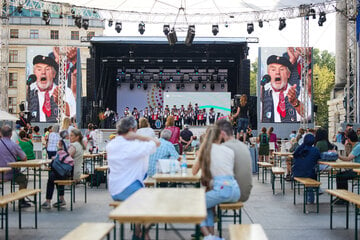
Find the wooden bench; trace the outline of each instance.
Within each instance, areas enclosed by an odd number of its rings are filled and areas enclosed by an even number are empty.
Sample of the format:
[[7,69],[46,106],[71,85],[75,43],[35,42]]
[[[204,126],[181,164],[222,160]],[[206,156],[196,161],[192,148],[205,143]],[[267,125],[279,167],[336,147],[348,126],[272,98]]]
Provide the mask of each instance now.
[[146,178],[144,181],[145,188],[146,187],[155,187],[155,183],[156,183],[155,179],[151,178]]
[[264,231],[264,230],[260,224],[242,224],[240,225],[230,225],[229,228],[229,232],[230,240],[237,240],[241,239],[248,240],[268,240],[268,239]]
[[[219,232],[219,236],[222,237],[222,218],[225,217],[233,217],[233,221],[235,225],[236,223],[236,218],[237,214],[236,212],[238,209],[239,213],[238,212],[239,220],[239,224],[241,224],[241,209],[244,207],[243,202],[239,201],[238,202],[230,203],[223,203],[219,204],[217,210],[218,222],[217,227]],[[233,210],[233,215],[223,215],[223,212],[221,212],[226,210]]]
[[[115,208],[119,206],[120,206],[123,201],[114,201],[110,203],[109,202],[109,206]],[[120,235],[123,236],[124,234],[124,225],[122,224],[120,224]],[[113,233],[114,231],[114,236],[116,236],[116,221],[114,220],[113,219],[115,227],[114,228]]]
[[258,181],[259,179],[260,169],[262,169],[262,183],[264,183],[264,174],[265,176],[265,181],[267,177],[267,173],[269,169],[273,167],[273,164],[266,162],[257,162],[258,168]]
[[19,214],[19,227],[21,230],[21,211],[20,200],[26,198],[24,197],[34,196],[35,217],[35,229],[37,229],[37,194],[42,190],[38,189],[23,189],[16,192],[11,193],[3,196],[0,196],[0,206],[3,210],[5,207],[5,214],[2,210],[1,215],[1,226],[3,229],[3,221],[5,218],[5,239],[7,240],[8,238],[8,204],[15,201],[19,200],[19,208],[18,206]]
[[106,186],[106,190],[108,187],[107,178],[107,174],[109,167],[106,165],[102,166],[99,166],[95,167],[95,175],[96,177],[97,189],[98,187],[101,183],[99,183],[100,180],[98,174],[96,174],[96,172],[104,172],[105,179],[107,180],[105,182]]
[[315,192],[316,194],[317,214],[319,211],[319,188],[321,184],[320,182],[310,178],[294,177],[294,206],[296,203],[296,186],[298,186],[298,191],[300,191],[300,186],[303,185],[304,193],[304,197],[303,195],[304,200],[303,205],[303,213],[306,213],[306,208],[307,194],[310,192]]
[[[357,194],[343,189],[335,189],[337,190],[331,189],[327,189],[326,192],[330,194],[330,229],[334,228],[333,227],[332,220],[333,210],[333,206],[338,200],[339,199],[345,200],[347,202],[346,207],[346,229],[348,229],[349,221],[349,203],[353,203],[355,207],[355,239],[358,239],[358,230],[357,232],[358,226],[358,220],[360,205],[360,195]],[[333,197],[335,197],[338,199],[333,199]]]
[[[56,180],[53,182],[59,186],[64,186],[64,192],[65,191],[70,191],[71,196],[70,198],[71,212],[73,209],[73,202],[75,202],[75,188],[76,184],[83,184],[84,186],[84,192],[85,204],[87,201],[87,195],[86,178],[90,176],[87,174],[81,174],[80,178],[78,179],[60,180]],[[57,202],[59,202],[59,191],[57,191]],[[60,204],[58,204],[57,209],[58,207],[58,212],[60,209]],[[69,190],[65,188],[66,186],[70,186]]]
[[272,167],[271,170],[271,178],[273,194],[275,194],[275,185],[276,177],[279,176],[281,187],[282,191],[283,189],[283,194],[285,194],[285,181],[284,179],[285,169],[284,169],[280,167]]
[[73,239],[80,240],[102,240],[106,235],[108,240],[110,237],[110,231],[115,227],[114,223],[82,223],[82,224],[64,236],[61,240],[75,240]]

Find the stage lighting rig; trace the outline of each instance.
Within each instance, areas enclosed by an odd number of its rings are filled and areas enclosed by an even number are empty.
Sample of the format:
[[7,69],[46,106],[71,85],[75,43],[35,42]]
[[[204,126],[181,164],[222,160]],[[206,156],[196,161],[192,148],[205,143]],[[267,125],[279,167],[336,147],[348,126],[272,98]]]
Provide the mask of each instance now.
[[122,29],[122,23],[120,22],[116,22],[115,25],[115,29],[117,33],[120,33]]
[[254,24],[252,23],[248,23],[247,26],[247,30],[248,34],[251,34],[254,30]]
[[206,89],[206,84],[204,84],[206,83],[202,84],[202,89]]
[[137,85],[138,90],[139,89],[141,88],[141,84],[139,82]]
[[175,29],[174,28],[168,33],[167,38],[170,46],[173,46],[177,41],[177,37]]
[[199,84],[197,82],[195,85],[195,90],[198,90],[199,88]]
[[210,86],[211,90],[214,90],[215,88],[215,84],[213,83],[212,82]]
[[75,24],[80,30],[82,25],[81,19],[82,20],[81,16],[76,16],[75,19]]
[[263,21],[261,20],[259,20],[258,24],[261,29],[263,26]]
[[131,91],[134,87],[134,84],[132,83],[130,83],[130,89]]
[[179,90],[181,86],[180,83],[177,83],[176,85],[176,89]]
[[108,21],[108,27],[112,27],[113,23],[113,20],[111,19],[109,20]]
[[148,86],[147,82],[146,84],[145,82],[143,85],[144,90],[147,90]]
[[44,20],[46,25],[49,25],[50,23],[50,15],[49,11],[45,10],[47,11],[43,11],[42,14],[42,20]]
[[82,26],[86,31],[88,29],[89,25],[89,19],[82,19]]
[[215,37],[218,33],[219,31],[219,26],[217,25],[212,25],[212,32]]
[[224,89],[225,88],[225,84],[222,83],[221,85],[221,89]]
[[181,89],[185,89],[185,84],[182,83],[181,85]]
[[324,12],[320,12],[319,17],[318,24],[319,26],[323,26],[323,24],[326,20],[326,13]]
[[309,18],[310,16],[314,19],[316,19],[316,13],[315,8],[314,10],[313,8],[309,10]]
[[163,25],[163,33],[167,36],[169,34],[170,30],[170,25]]
[[138,30],[141,35],[143,35],[145,31],[145,23],[142,21],[141,21],[138,26]]
[[187,35],[185,39],[185,45],[187,46],[191,46],[195,36],[195,25],[190,25],[188,28]]
[[17,7],[16,11],[20,14],[24,11],[21,9],[23,9],[23,5],[21,4],[20,3]]
[[284,18],[279,18],[279,29],[280,31],[284,29],[286,26],[286,19]]

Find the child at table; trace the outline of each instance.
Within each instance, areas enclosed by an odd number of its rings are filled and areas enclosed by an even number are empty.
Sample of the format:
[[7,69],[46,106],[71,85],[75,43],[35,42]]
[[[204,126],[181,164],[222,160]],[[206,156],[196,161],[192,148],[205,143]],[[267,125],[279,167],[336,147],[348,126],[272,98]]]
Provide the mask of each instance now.
[[202,184],[207,188],[206,197],[207,217],[201,224],[201,230],[204,235],[204,240],[218,240],[223,238],[221,238],[214,236],[214,213],[213,208],[217,205],[224,202],[236,202],[240,197],[240,189],[234,177],[234,152],[229,148],[221,144],[221,130],[215,126],[210,126],[207,131],[206,136],[200,147],[199,160],[195,164],[193,168],[193,174],[197,174],[201,168],[201,178]]

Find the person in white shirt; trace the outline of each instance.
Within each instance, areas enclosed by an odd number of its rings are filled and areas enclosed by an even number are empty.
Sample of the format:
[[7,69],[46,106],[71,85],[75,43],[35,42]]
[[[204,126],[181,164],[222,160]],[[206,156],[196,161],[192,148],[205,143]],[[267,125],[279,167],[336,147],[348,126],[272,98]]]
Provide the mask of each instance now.
[[[32,117],[32,121],[39,122],[56,122],[58,115],[58,105],[60,104],[59,93],[59,87],[54,82],[58,69],[58,65],[53,58],[40,55],[36,55],[33,60],[33,70],[36,81],[30,84],[30,89],[28,98],[29,100],[29,109]],[[65,86],[65,95],[64,99],[65,103],[65,114],[69,117],[73,117],[76,113],[76,102],[75,98],[71,89]]]
[[[108,143],[106,147],[107,157],[109,168],[109,191],[114,201],[123,201],[145,185],[143,182],[146,177],[149,163],[149,156],[156,151],[156,148],[160,146],[160,142],[157,139],[140,135],[135,133],[137,129],[137,123],[134,117],[130,116],[121,119],[116,126],[118,136]],[[139,238],[141,234],[139,225],[137,225],[135,231],[133,239]],[[148,230],[147,232],[144,234],[148,234]]]
[[139,120],[139,128],[136,132],[137,134],[154,138],[156,137],[155,131],[151,128],[149,123],[147,119],[143,117],[142,116]]

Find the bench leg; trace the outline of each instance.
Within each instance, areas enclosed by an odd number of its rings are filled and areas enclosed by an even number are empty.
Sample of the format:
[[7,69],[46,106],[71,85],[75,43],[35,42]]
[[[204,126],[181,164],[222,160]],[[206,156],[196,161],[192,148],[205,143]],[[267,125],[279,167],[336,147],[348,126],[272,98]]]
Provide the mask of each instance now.
[[239,224],[242,224],[242,211],[240,207],[239,212]]
[[196,224],[195,229],[195,240],[200,240],[200,225],[198,224]]
[[120,239],[124,240],[122,239],[124,239],[124,223],[121,223],[120,226]]
[[317,213],[319,213],[319,188],[321,187],[317,187],[316,190],[316,197],[317,209]]
[[[34,199],[35,205],[34,203],[35,211],[35,228],[36,230],[38,226],[37,221],[37,194],[34,195]],[[40,200],[39,202],[41,202]],[[40,211],[40,208],[39,209]]]
[[70,190],[71,188],[70,195],[71,193],[70,202],[70,208],[72,212],[73,210],[73,200],[72,202],[73,196],[73,192],[75,188],[75,184],[74,182],[71,186],[70,184]]
[[86,181],[84,185],[85,186],[84,189],[85,199],[85,203],[87,203],[87,190]]
[[304,192],[303,190],[304,195],[303,193],[304,197],[303,195],[304,200],[303,203],[303,213],[306,213],[306,208],[307,194],[307,189],[304,185]]
[[74,183],[72,187],[73,187],[73,191],[74,191],[73,195],[73,199],[72,199],[75,204],[76,199],[75,201],[76,196],[74,195],[76,195],[75,192],[76,183]]
[[285,193],[285,182],[284,175],[281,175],[281,181],[283,192],[283,196]]
[[333,215],[332,217],[333,213],[333,195],[330,194],[330,229],[332,229],[332,219]]
[[359,239],[358,238],[358,221],[359,207],[358,209],[357,205],[355,205],[355,240]]
[[21,219],[22,221],[21,216],[21,202],[20,204],[21,200],[18,200],[18,208],[19,222],[19,229],[23,228],[22,227],[21,224],[22,226],[21,221],[22,223]]
[[6,204],[5,213],[5,239],[8,240],[8,204]]
[[272,185],[273,195],[275,194],[275,176],[272,172],[271,175],[271,181]]
[[222,211],[218,205],[218,226],[219,236],[221,239],[222,235]]
[[347,200],[346,205],[346,229],[348,229],[349,225],[349,203]]
[[156,227],[156,239],[159,239],[159,225],[157,222]]
[[235,225],[236,223],[236,211],[234,208],[233,213],[233,221]]
[[261,169],[259,165],[257,174],[258,180],[259,182],[260,169]]
[[293,188],[294,194],[294,199],[293,203],[295,206],[296,202],[296,182],[295,181],[293,182],[294,186]]

